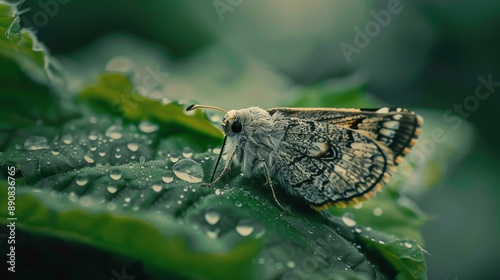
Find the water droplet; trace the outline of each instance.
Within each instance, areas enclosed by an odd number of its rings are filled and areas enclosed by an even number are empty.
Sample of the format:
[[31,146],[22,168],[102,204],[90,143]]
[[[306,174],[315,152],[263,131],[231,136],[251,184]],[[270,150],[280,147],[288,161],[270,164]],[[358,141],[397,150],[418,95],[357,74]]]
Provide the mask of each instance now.
[[128,149],[133,152],[137,151],[139,149],[139,145],[136,143],[128,143],[127,146]]
[[94,116],[93,116],[89,118],[89,122],[92,124],[98,123],[97,122],[97,118]]
[[84,196],[80,198],[79,202],[82,206],[87,207],[88,207],[92,205],[92,198],[88,196]]
[[220,154],[221,150],[220,148],[214,148],[213,151],[214,154]]
[[236,227],[236,231],[242,236],[249,236],[254,230],[254,228],[249,220],[241,220]]
[[378,207],[373,210],[373,214],[376,216],[381,216],[383,212],[382,208]]
[[115,203],[114,202],[111,202],[107,203],[107,209],[111,211],[116,210],[117,207]]
[[220,214],[218,212],[212,211],[207,211],[205,214],[205,220],[206,220],[208,224],[213,225],[217,224],[220,219]]
[[55,155],[59,155],[60,153],[60,148],[58,146],[54,146],[51,150],[52,154]]
[[236,207],[241,207],[242,205],[243,204],[239,201],[236,201],[235,204]]
[[217,238],[220,231],[219,229],[215,229],[214,231],[207,230],[207,232],[206,232],[208,237],[212,239],[216,239]]
[[153,191],[158,192],[160,192],[163,188],[161,184],[153,184],[152,187]]
[[260,264],[264,264],[265,263],[265,259],[262,257],[260,258],[259,258],[257,262]]
[[142,132],[147,133],[151,133],[157,131],[159,128],[159,126],[155,124],[148,121],[143,121],[139,124],[139,128]]
[[178,154],[176,153],[172,153],[169,158],[170,158],[170,161],[174,163],[176,163],[179,159],[180,158]]
[[25,141],[24,146],[26,150],[38,150],[49,149],[49,147],[47,143],[47,139],[45,137],[37,136],[32,136]]
[[373,229],[370,227],[366,227],[365,230],[369,232],[370,231]]
[[131,199],[130,197],[126,197],[125,199],[124,197],[124,201],[128,203],[132,200]]
[[82,186],[86,185],[88,182],[88,178],[87,174],[85,174],[81,173],[76,176],[75,181],[77,185]]
[[121,153],[116,153],[115,155],[115,159],[116,158],[118,159],[122,157]]
[[183,152],[182,153],[185,158],[191,158],[193,154],[193,150],[192,149],[188,147],[184,147],[183,150]]
[[220,195],[224,193],[223,192],[221,189],[216,189],[215,192],[216,195]]
[[171,183],[173,180],[174,179],[174,175],[172,171],[168,170],[166,170],[165,172],[164,170],[162,177],[162,181],[166,183]]
[[104,157],[106,154],[106,152],[100,152],[98,153],[100,157]]
[[84,160],[88,163],[90,163],[88,164],[94,163],[94,159],[89,155],[88,154],[84,156]]
[[384,241],[380,240],[379,243],[380,244],[384,245],[386,243]]
[[361,209],[363,206],[363,202],[360,202],[354,205],[355,210],[356,209]]
[[63,143],[67,145],[72,144],[73,140],[73,138],[69,135],[64,135],[61,139]]
[[344,224],[349,227],[352,227],[356,225],[356,221],[346,215],[348,213],[346,213],[341,217],[343,218],[341,218]]
[[110,173],[110,177],[114,180],[117,180],[121,179],[122,175],[122,174],[121,170],[117,169],[113,169]]
[[195,161],[190,159],[183,159],[174,164],[173,169],[174,174],[179,178],[185,181],[192,183],[197,183],[202,181],[204,174],[203,170],[199,164]]
[[107,188],[107,191],[110,193],[114,193],[116,192],[118,188],[117,187],[114,183],[110,183]]
[[145,156],[140,156],[139,158],[139,162],[142,163],[144,163],[146,160]]
[[94,141],[98,139],[98,132],[94,130],[93,130],[89,132],[88,139]]
[[287,267],[292,268],[293,268],[297,265],[292,261],[289,261],[285,264],[287,264]]
[[404,246],[410,249],[414,246],[409,242],[404,242]]
[[112,125],[106,130],[105,135],[110,138],[113,139],[117,140],[122,138],[122,128],[116,125]]

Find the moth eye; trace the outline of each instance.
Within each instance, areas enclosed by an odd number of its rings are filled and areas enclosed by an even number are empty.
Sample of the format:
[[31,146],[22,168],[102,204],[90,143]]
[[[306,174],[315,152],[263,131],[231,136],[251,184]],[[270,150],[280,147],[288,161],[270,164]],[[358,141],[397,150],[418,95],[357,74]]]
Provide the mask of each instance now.
[[236,122],[235,120],[231,126],[231,130],[236,133],[238,133],[242,131],[242,126],[241,122],[240,122],[236,120]]

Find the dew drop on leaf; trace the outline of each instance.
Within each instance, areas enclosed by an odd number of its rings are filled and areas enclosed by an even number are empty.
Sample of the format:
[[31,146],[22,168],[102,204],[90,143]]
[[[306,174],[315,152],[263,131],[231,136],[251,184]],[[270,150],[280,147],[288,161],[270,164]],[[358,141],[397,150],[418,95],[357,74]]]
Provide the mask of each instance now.
[[162,181],[166,183],[171,183],[173,180],[174,179],[174,175],[172,171],[168,170],[166,170],[165,172],[164,170],[162,177]]
[[115,203],[114,202],[111,202],[107,203],[107,209],[111,211],[116,210],[117,207]]
[[216,239],[218,236],[220,230],[219,229],[215,229],[214,231],[207,230],[207,232],[206,232],[208,237],[212,239]]
[[250,220],[241,220],[236,227],[236,231],[242,236],[249,236],[254,230],[254,228]]
[[188,182],[193,183],[197,183],[202,181],[204,174],[202,167],[196,161],[189,159],[182,159],[175,163],[173,167],[173,171],[176,176],[181,179]]
[[193,150],[192,149],[188,147],[184,147],[183,150],[183,152],[182,153],[185,158],[191,158],[193,154]]
[[349,227],[352,227],[356,225],[356,221],[347,215],[349,213],[345,213],[342,217],[343,218],[341,218],[344,224]]
[[110,138],[113,139],[117,140],[122,138],[122,131],[121,127],[120,127],[116,125],[112,125],[106,130],[105,135]]
[[137,151],[139,149],[139,145],[136,143],[128,143],[127,146],[128,149],[133,152]]
[[98,139],[98,133],[94,130],[90,131],[90,132],[88,136],[89,140],[90,140],[94,141]]
[[139,125],[139,130],[140,130],[145,133],[151,133],[157,131],[159,128],[159,126],[155,124],[148,121],[142,121]]
[[71,136],[69,135],[64,135],[61,139],[63,143],[67,145],[72,144],[73,140]]
[[54,155],[59,155],[60,153],[60,148],[58,146],[54,146],[53,148],[52,146],[51,153]]
[[84,156],[84,160],[88,163],[90,163],[88,164],[94,163],[94,159],[89,155],[88,154]]
[[410,249],[414,246],[409,242],[404,242],[404,246]]
[[87,196],[84,196],[80,198],[79,202],[82,206],[87,207],[91,206],[92,205],[92,201],[91,197]]
[[174,153],[171,154],[169,158],[172,163],[176,163],[179,159],[180,158],[178,154],[174,152]]
[[88,177],[87,175],[82,173],[83,174],[78,174],[75,179],[76,184],[80,186],[83,186],[87,184],[88,182]]
[[115,193],[117,191],[117,187],[114,183],[110,183],[107,188],[107,191],[110,193]]
[[220,214],[218,212],[214,211],[207,211],[205,214],[205,220],[206,220],[208,224],[213,225],[217,224],[220,219]]
[[122,172],[118,169],[113,169],[112,171],[111,169],[110,176],[113,180],[117,180],[121,179],[122,175]]
[[139,162],[142,163],[143,163],[147,160],[146,159],[144,156],[140,156],[139,158]]
[[378,207],[373,210],[373,214],[376,216],[381,216],[383,212],[382,208]]
[[162,185],[157,183],[158,184],[153,184],[152,187],[153,191],[158,192],[160,192],[162,189],[163,188]]
[[39,150],[48,149],[49,147],[47,143],[47,139],[45,137],[39,136],[33,136],[25,140],[24,146],[26,150]]

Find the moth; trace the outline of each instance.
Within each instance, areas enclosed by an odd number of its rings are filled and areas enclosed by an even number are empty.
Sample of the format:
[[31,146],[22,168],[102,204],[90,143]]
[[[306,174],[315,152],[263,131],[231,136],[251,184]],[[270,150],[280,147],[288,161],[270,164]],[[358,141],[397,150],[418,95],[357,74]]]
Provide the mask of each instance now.
[[[225,135],[220,153],[210,180],[209,187],[219,181],[231,168],[233,164],[239,165],[244,176],[263,174],[277,204],[284,209],[276,197],[273,187],[273,178],[291,194],[301,198],[317,211],[325,210],[330,205],[344,207],[371,198],[376,190],[380,190],[389,180],[391,173],[415,144],[420,133],[423,120],[420,116],[403,108],[391,108],[387,107],[374,109],[342,108],[274,108],[266,110],[256,107],[227,111],[217,107],[193,104],[187,107],[186,111],[202,108],[219,110],[225,113],[221,126]],[[214,181],[214,177],[222,155],[226,163],[223,170]]]

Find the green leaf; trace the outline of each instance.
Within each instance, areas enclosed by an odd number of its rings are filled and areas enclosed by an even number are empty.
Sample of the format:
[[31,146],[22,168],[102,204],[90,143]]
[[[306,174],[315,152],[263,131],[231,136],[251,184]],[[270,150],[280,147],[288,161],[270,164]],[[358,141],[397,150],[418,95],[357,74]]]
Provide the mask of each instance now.
[[[142,261],[149,266],[158,271],[175,271],[183,275],[198,278],[206,277],[211,278],[221,277],[227,279],[236,274],[251,275],[250,261],[260,249],[259,241],[248,239],[229,248],[216,240],[212,240],[205,236],[197,234],[188,227],[180,224],[170,216],[141,212],[109,211],[114,204],[97,203],[87,196],[75,200],[74,198],[42,191],[34,192],[31,187],[17,187],[15,216],[17,220],[17,226],[27,231],[41,233],[94,246],[106,250],[112,251]],[[0,182],[1,205],[7,205],[7,187],[5,182]],[[0,216],[3,222],[9,217],[6,206],[0,210]],[[223,265],[228,269],[220,270],[219,265]],[[198,265],[192,267],[193,262]]]
[[0,6],[0,50],[0,82],[2,86],[0,90],[0,102],[3,106],[0,112],[0,149],[6,149],[14,146],[9,144],[9,139],[15,137],[14,133],[23,134],[19,129],[24,128],[32,129],[38,123],[42,122],[52,124],[59,124],[61,120],[75,117],[78,113],[68,111],[65,104],[61,101],[61,96],[56,91],[55,82],[61,82],[61,78],[56,71],[54,64],[48,56],[44,46],[40,44],[33,33],[19,27],[19,19],[15,5],[2,2]]
[[177,129],[188,129],[216,139],[222,139],[222,134],[220,130],[214,127],[202,112],[197,111],[191,116],[187,116],[184,112],[184,108],[178,104],[174,103],[162,104],[159,100],[155,100],[142,96],[137,93],[127,77],[119,73],[110,73],[100,76],[98,84],[86,87],[79,93],[79,99],[87,102],[98,107],[105,112],[112,112],[128,120],[136,122],[147,120],[153,121],[161,124],[165,127],[168,127],[170,131]]

